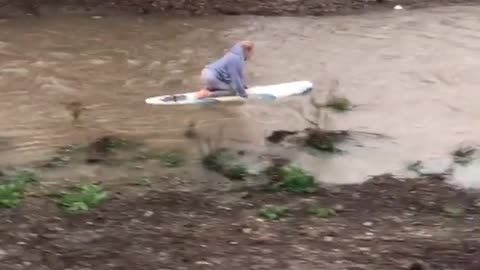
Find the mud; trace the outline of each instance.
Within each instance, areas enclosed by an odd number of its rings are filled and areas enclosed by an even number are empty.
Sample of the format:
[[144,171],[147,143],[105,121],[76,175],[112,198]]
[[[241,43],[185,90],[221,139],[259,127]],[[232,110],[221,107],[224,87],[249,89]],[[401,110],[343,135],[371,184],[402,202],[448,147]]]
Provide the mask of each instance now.
[[343,142],[348,139],[350,135],[349,131],[341,130],[327,130],[319,128],[306,128],[305,130],[299,131],[277,130],[272,132],[266,139],[269,142],[275,144],[279,144],[285,141],[298,145],[300,147],[307,147],[326,152],[334,152],[339,151],[335,145]]
[[[149,269],[383,269],[404,269],[417,260],[425,261],[436,269],[464,269],[480,256],[480,232],[477,225],[480,220],[478,193],[470,193],[456,189],[435,178],[411,179],[395,179],[381,175],[361,185],[351,185],[323,188],[312,194],[302,196],[267,192],[252,188],[227,192],[212,191],[205,192],[117,185],[109,187],[110,200],[103,206],[86,215],[74,216],[65,214],[48,199],[29,197],[20,209],[1,210],[0,243],[0,267],[5,270],[30,269]],[[287,207],[285,217],[275,222],[258,218],[258,210],[267,204]],[[308,209],[315,206],[331,207],[337,209],[335,217],[319,218],[309,214]],[[449,215],[446,206],[464,209],[461,216]],[[172,178],[163,181],[177,181]]]
[[473,0],[351,0],[277,0],[269,1],[247,0],[194,0],[188,1],[166,0],[114,0],[110,1],[96,0],[2,0],[0,4],[0,14],[4,16],[19,14],[29,14],[38,16],[56,13],[93,14],[99,13],[103,14],[123,12],[133,14],[172,14],[195,15],[221,14],[234,15],[246,14],[265,15],[321,15],[348,14],[374,10],[386,10],[391,9],[396,5],[402,5],[406,8],[415,8],[464,3],[478,3]]
[[[169,168],[156,158],[161,151],[150,148],[138,142],[113,135],[105,135],[86,144],[66,146],[59,149],[55,160],[64,161],[53,166],[38,164],[24,164],[24,168],[30,166],[40,179],[25,194],[19,208],[0,209],[0,270],[110,269],[266,269],[404,269],[416,261],[423,261],[437,269],[463,270],[480,255],[480,231],[477,225],[480,220],[480,192],[460,189],[443,181],[443,177],[433,176],[402,179],[385,175],[377,176],[362,184],[348,185],[320,185],[306,193],[296,194],[269,189],[261,180],[261,176],[250,182],[233,182],[226,178],[220,181],[196,171],[192,176],[184,172],[195,167],[196,161],[186,156],[186,167]],[[106,203],[83,214],[69,214],[59,207],[51,195],[76,185],[91,182],[101,185],[108,195]],[[259,217],[260,210],[270,206],[287,209],[277,221]],[[93,163],[85,162],[91,151],[102,153],[103,162]],[[328,217],[315,216],[311,210],[319,207],[329,209]],[[272,158],[272,164],[277,167],[286,165],[290,161]]]

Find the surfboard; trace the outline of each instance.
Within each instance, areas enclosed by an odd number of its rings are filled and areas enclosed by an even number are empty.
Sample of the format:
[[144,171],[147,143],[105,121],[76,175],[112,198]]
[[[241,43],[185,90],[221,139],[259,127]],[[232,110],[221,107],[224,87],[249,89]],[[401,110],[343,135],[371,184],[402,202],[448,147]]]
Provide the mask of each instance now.
[[[246,91],[248,95],[248,99],[257,99],[269,101],[273,101],[282,98],[307,94],[313,90],[313,84],[308,81],[297,81],[293,82],[270,85],[258,86],[248,88]],[[239,96],[224,96],[201,98],[200,99],[195,96],[196,92],[190,92],[188,93],[170,95],[156,96],[145,99],[145,103],[153,105],[180,105],[205,104],[223,102],[241,102],[247,100]]]

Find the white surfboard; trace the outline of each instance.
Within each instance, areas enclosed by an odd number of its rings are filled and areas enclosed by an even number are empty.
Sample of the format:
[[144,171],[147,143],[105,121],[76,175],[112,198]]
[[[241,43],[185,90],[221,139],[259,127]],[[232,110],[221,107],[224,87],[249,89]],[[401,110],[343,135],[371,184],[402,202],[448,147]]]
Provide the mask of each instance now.
[[[249,88],[246,91],[248,95],[248,99],[274,100],[287,97],[307,94],[313,90],[313,84],[308,81],[297,81],[293,82],[285,83],[275,85],[257,86]],[[146,104],[159,105],[179,105],[200,104],[204,104],[220,102],[233,102],[244,101],[244,98],[237,96],[208,97],[199,99],[195,97],[196,92],[192,92],[188,93],[150,97],[145,100]]]

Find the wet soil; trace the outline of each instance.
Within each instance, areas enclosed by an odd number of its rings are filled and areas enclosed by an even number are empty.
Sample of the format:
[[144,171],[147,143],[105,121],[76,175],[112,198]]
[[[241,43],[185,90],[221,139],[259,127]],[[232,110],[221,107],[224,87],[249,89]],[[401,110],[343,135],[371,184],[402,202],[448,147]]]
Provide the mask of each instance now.
[[53,0],[2,0],[0,4],[0,13],[4,16],[19,14],[27,14],[39,16],[55,13],[93,14],[97,13],[108,14],[121,12],[137,14],[166,14],[199,15],[217,14],[236,15],[246,14],[265,15],[320,15],[349,14],[375,10],[390,10],[396,5],[402,5],[406,8],[416,8],[469,3],[473,4],[478,3],[474,0],[319,0],[315,1],[285,0],[262,1],[254,0],[200,0],[188,1],[166,0],[114,0],[110,1],[96,0],[69,0],[65,1]]
[[[81,215],[66,214],[38,190],[32,191],[19,208],[0,210],[0,268],[5,270],[30,269],[134,269],[138,270],[163,269],[388,269],[404,269],[416,260],[425,261],[436,269],[463,269],[480,256],[480,230],[477,225],[480,220],[480,192],[466,191],[448,185],[441,178],[432,176],[415,179],[396,179],[386,175],[375,177],[363,184],[349,185],[321,186],[313,193],[298,195],[264,190],[263,185],[241,186],[234,189],[202,188],[174,176],[151,178],[156,182],[146,186],[140,185],[132,186],[131,182],[119,180],[105,185],[110,199],[101,207]],[[269,205],[287,208],[285,215],[277,220],[266,220],[259,217],[259,209]],[[309,211],[313,207],[325,207],[337,210],[336,214],[327,218],[313,217]]]

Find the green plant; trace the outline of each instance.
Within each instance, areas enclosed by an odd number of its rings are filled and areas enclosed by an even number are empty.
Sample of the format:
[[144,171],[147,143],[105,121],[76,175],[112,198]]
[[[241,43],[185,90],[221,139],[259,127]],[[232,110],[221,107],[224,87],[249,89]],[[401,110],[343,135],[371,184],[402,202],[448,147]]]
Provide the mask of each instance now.
[[103,136],[91,143],[88,147],[91,150],[93,150],[100,153],[108,153],[112,152],[117,149],[125,148],[131,145],[131,143],[126,140],[125,139],[114,136]]
[[345,140],[350,136],[349,132],[340,130],[339,131],[331,130],[326,130],[318,128],[312,129],[306,129],[305,145],[316,150],[323,152],[337,153],[341,153],[342,151],[336,147],[336,144],[341,142]]
[[309,140],[307,143],[308,145],[314,149],[324,152],[328,152],[331,153],[336,152],[337,148],[336,150],[335,144],[333,140],[329,138],[325,138],[324,140],[318,141]]
[[232,180],[244,180],[249,174],[249,173],[246,167],[242,165],[238,164],[226,168],[224,171],[223,175],[228,178]]
[[54,157],[44,164],[44,167],[53,168],[66,166],[70,161],[72,159],[68,156],[65,156],[59,155]]
[[447,215],[451,217],[459,217],[464,216],[465,212],[465,210],[459,207],[451,206],[445,206],[443,209],[443,210],[446,214]]
[[275,189],[279,189],[295,193],[306,193],[311,192],[315,189],[315,184],[314,177],[306,172],[300,168],[293,166],[288,166],[280,168],[279,173],[279,181],[274,184],[273,187]]
[[318,207],[314,207],[309,210],[309,213],[315,216],[323,218],[327,218],[336,215],[336,211],[332,208]]
[[72,145],[63,146],[56,151],[56,155],[42,165],[43,167],[52,168],[62,167],[65,166],[72,161],[72,160],[75,156],[76,155],[82,151],[80,150],[85,150],[85,148],[81,146],[76,144],[72,144]]
[[5,180],[9,182],[14,184],[23,189],[26,185],[37,182],[41,179],[39,177],[35,172],[28,170],[19,170],[13,174],[6,177]]
[[122,148],[129,146],[129,145],[128,141],[122,138],[112,136],[105,140],[105,145],[108,149],[112,150]]
[[259,210],[259,215],[264,218],[270,220],[276,220],[280,218],[285,215],[286,211],[286,209],[281,207],[271,206],[267,206],[262,208]]
[[0,207],[5,207],[9,208],[17,206],[20,202],[23,196],[23,194],[28,185],[39,181],[40,178],[32,171],[26,170],[21,170],[11,175],[6,176],[3,180],[3,184],[0,184]]
[[8,184],[4,184],[0,185],[0,206],[6,208],[11,208],[16,206],[20,203],[22,196],[23,189],[19,189],[19,187],[12,183]]
[[74,214],[83,213],[88,211],[92,208],[98,206],[106,200],[108,196],[101,186],[93,184],[86,184],[79,187],[76,187],[73,191],[65,193],[61,195],[58,204],[68,212]]
[[213,151],[203,157],[202,162],[203,165],[206,169],[214,171],[219,172],[223,171],[227,161],[231,158],[226,149],[220,149]]
[[342,112],[352,110],[353,106],[351,102],[347,98],[338,96],[333,96],[327,100],[326,107],[328,107],[336,111]]
[[140,177],[136,179],[135,185],[140,186],[144,186],[149,187],[151,186],[151,182],[149,178],[147,177]]
[[185,163],[185,159],[181,154],[181,153],[174,151],[171,151],[167,152],[160,154],[160,159],[165,167],[177,167],[181,166]]
[[221,174],[231,180],[243,180],[250,175],[246,166],[235,162],[235,155],[226,149],[222,148],[211,152],[203,157],[202,162],[203,166],[207,169]]

